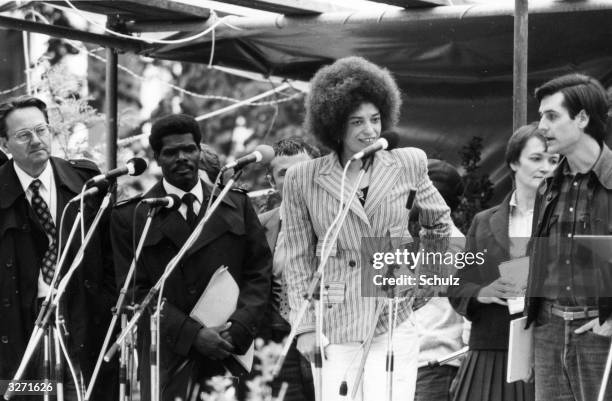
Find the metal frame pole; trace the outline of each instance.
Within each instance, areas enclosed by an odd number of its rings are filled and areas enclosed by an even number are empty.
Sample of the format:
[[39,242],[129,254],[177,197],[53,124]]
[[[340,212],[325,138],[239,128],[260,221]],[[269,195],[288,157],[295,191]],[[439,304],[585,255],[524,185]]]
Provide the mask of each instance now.
[[118,71],[118,55],[116,49],[110,47],[106,49],[106,99],[106,144],[107,148],[106,157],[106,169],[109,170],[117,167],[117,146],[118,132],[117,109],[117,93]]
[[513,76],[513,132],[527,123],[527,95],[528,73],[528,0],[515,0],[514,27],[514,43]]

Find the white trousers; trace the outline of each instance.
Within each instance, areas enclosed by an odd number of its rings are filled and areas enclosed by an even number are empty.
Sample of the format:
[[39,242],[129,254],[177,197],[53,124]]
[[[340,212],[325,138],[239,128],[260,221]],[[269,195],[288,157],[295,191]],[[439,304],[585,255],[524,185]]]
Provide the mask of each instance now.
[[[322,401],[345,401],[350,400],[363,350],[361,344],[357,342],[338,344],[330,344],[325,348],[327,358],[323,362],[323,371]],[[417,331],[411,317],[395,328],[393,339],[394,363],[392,393],[392,401],[413,401],[414,397],[416,382],[419,345]],[[362,378],[354,401],[386,401],[387,393],[387,375],[386,368],[387,342],[387,332],[374,337],[366,362]],[[339,390],[343,380],[347,380],[348,392],[345,397],[340,396]],[[317,376],[313,369],[315,387],[317,384]]]

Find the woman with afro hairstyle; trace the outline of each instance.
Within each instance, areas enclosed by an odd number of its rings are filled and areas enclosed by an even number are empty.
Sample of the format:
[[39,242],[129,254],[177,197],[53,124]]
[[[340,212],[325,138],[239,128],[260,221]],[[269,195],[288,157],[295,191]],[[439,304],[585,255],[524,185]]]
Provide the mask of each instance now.
[[[367,296],[369,281],[365,281],[363,290],[361,274],[372,269],[361,256],[361,238],[410,238],[408,200],[410,189],[416,189],[415,204],[421,211],[422,234],[429,239],[449,238],[451,225],[449,208],[428,177],[426,154],[415,147],[375,152],[371,166],[363,178],[325,267],[323,332],[329,343],[324,350],[322,395],[324,401],[340,400],[339,387],[343,381],[347,381],[349,394],[353,391],[364,342],[370,329],[375,328],[374,336],[357,393],[357,400],[376,401],[384,399],[386,342],[388,315],[384,306],[379,318],[375,319],[377,307],[386,303],[382,298]],[[315,312],[310,307],[301,321],[295,322],[297,312],[320,260],[325,232],[331,225],[340,208],[340,188],[343,169],[350,157],[375,141],[383,131],[393,127],[398,120],[401,101],[398,87],[388,71],[358,57],[347,57],[319,70],[311,81],[311,89],[306,101],[305,128],[332,151],[329,155],[298,164],[289,169],[285,178],[281,211],[283,239],[283,251],[287,254],[286,280],[293,325],[298,325],[297,347],[300,352],[313,362],[315,338]],[[413,400],[416,378],[418,346],[417,334],[413,321],[408,319],[412,312],[411,302],[398,301],[397,325],[394,330],[395,365],[393,387],[393,400]],[[351,162],[348,170],[344,202],[348,199],[346,193],[356,184],[362,161]]]

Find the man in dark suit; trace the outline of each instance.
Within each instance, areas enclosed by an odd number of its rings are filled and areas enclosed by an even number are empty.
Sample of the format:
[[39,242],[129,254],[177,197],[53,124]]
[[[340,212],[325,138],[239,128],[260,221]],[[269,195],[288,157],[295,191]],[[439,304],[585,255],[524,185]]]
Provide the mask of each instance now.
[[[208,378],[223,374],[231,359],[231,354],[245,354],[254,338],[269,297],[272,259],[261,225],[247,196],[239,191],[230,191],[205,226],[201,235],[165,283],[163,294],[166,301],[162,311],[160,342],[160,390],[163,400],[191,399],[193,393],[204,387]],[[150,142],[156,160],[162,170],[163,178],[143,198],[154,198],[172,194],[179,196],[183,202],[178,210],[162,209],[155,215],[140,256],[136,278],[136,293],[140,298],[157,282],[169,262],[184,244],[198,220],[203,217],[212,190],[198,178],[201,133],[198,124],[193,117],[182,115],[169,115],[155,122],[152,128]],[[222,265],[227,266],[240,291],[236,310],[224,325],[217,327],[205,327],[189,315],[207,286],[212,275]],[[112,221],[112,237],[118,277],[124,277],[133,257],[131,244],[133,231],[141,235],[146,215],[146,208],[136,208],[136,202],[129,201],[114,210]],[[149,354],[150,340],[149,319],[146,315],[141,322],[140,338],[141,356],[141,390],[143,399],[150,399],[150,367]],[[136,227],[132,229],[132,222],[135,214]]]
[[[266,330],[261,332],[264,339],[280,342],[290,333],[288,301],[282,274],[284,266],[284,257],[277,246],[283,239],[281,231],[282,220],[280,214],[280,206],[258,216],[266,231],[266,238],[270,247],[274,253],[272,296],[262,327]],[[294,343],[289,352],[278,378],[272,384],[273,390],[278,391],[282,382],[288,382],[288,388],[285,397],[285,401],[298,401],[314,399],[312,374],[310,364],[297,350]],[[296,164],[320,156],[317,148],[307,143],[298,137],[294,137],[280,140],[273,145],[275,156],[271,162],[268,177],[270,183],[282,198],[284,178],[287,169]]]
[[[78,194],[86,181],[99,172],[95,164],[86,160],[67,161],[50,156],[49,148],[51,139],[45,103],[36,98],[26,96],[9,100],[0,106],[0,145],[12,154],[12,159],[0,167],[0,282],[0,379],[12,379],[19,365],[32,331],[41,301],[48,293],[59,255],[58,251],[61,214],[70,199]],[[104,258],[103,246],[109,247],[108,226],[101,224],[85,255],[85,259],[74,275],[60,304],[68,334],[65,339],[73,366],[88,380],[91,375],[110,317],[110,311],[115,298],[114,272],[110,258]],[[104,383],[93,394],[93,399],[113,399],[118,391],[116,364],[103,366],[99,380]],[[42,379],[42,343],[30,363],[24,379]],[[65,242],[77,212],[77,206],[69,206],[66,212],[61,238]],[[99,199],[87,199],[85,211],[86,221],[90,223],[99,206]],[[67,369],[64,379],[67,399],[76,399],[76,389]],[[79,245],[79,239],[70,248],[66,264],[72,261]],[[63,274],[68,266],[61,266]]]

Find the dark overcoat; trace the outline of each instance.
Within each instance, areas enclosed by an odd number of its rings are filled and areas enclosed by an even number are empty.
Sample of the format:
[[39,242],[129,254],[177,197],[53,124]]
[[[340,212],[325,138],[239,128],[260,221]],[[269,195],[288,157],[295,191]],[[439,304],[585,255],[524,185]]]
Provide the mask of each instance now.
[[[26,197],[11,160],[0,168],[0,378],[11,379],[17,369],[31,334],[37,314],[37,289],[41,258],[48,246],[48,239]],[[84,260],[71,280],[62,303],[62,310],[66,319],[69,336],[68,345],[71,356],[77,358],[86,380],[90,377],[111,317],[111,309],[116,298],[114,271],[110,255],[110,241],[107,218],[102,220],[98,230],[86,252]],[[57,227],[65,205],[80,192],[85,181],[100,172],[94,163],[86,160],[67,160],[51,157],[50,162],[53,169],[57,195]],[[105,385],[97,387],[92,399],[111,399],[115,397],[114,389],[118,379],[115,363],[105,365],[99,379]],[[62,240],[64,246],[77,213],[77,203],[67,208],[64,221]],[[90,224],[100,204],[100,198],[88,199],[85,209],[86,225]],[[78,234],[67,259],[67,266],[72,261],[80,244]],[[69,267],[64,266],[62,272]]]
[[[189,378],[194,383],[224,372],[223,364],[204,357],[195,350],[193,344],[201,325],[188,315],[205,289],[212,275],[221,265],[226,265],[239,287],[240,293],[236,310],[229,319],[232,324],[229,330],[238,353],[244,353],[254,339],[266,308],[270,291],[272,258],[263,229],[246,194],[238,191],[230,191],[205,226],[203,232],[165,283],[163,294],[166,301],[162,314],[160,341],[161,364],[160,381],[163,400],[187,399]],[[136,292],[139,299],[158,281],[170,260],[174,257],[190,235],[190,228],[177,210],[161,209],[153,219],[140,256],[136,274]],[[141,234],[145,223],[147,210],[133,201],[117,207],[113,212],[111,228],[117,276],[120,280],[124,280],[132,260],[132,221],[135,213],[136,233]],[[147,367],[140,370],[142,399],[149,399],[149,365],[150,330],[148,316],[144,316],[139,330],[141,367]],[[160,180],[143,198],[164,197],[166,193]],[[203,215],[207,200],[203,201],[199,218]],[[209,190],[204,183],[205,198],[209,195]]]

